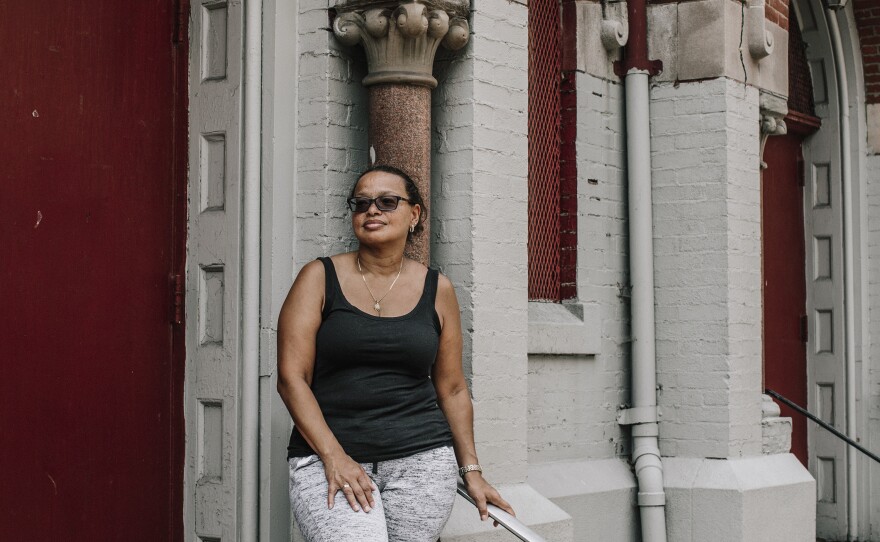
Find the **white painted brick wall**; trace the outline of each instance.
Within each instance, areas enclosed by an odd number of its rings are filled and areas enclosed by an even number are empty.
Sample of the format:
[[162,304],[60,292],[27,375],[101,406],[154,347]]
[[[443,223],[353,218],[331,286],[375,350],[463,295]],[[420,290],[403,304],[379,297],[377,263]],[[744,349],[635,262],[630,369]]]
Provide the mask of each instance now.
[[529,462],[536,463],[609,458],[629,454],[629,439],[624,437],[616,419],[617,410],[629,397],[629,357],[628,238],[623,143],[622,85],[579,72],[576,76],[577,98],[578,237],[578,300],[596,307],[602,324],[600,353],[594,356],[529,356]]
[[317,257],[352,250],[355,246],[345,200],[358,173],[367,167],[368,157],[367,131],[369,118],[367,89],[360,82],[367,73],[365,55],[360,47],[343,47],[334,38],[328,22],[327,0],[300,0],[299,4],[298,45],[298,65],[297,166],[295,182],[294,258],[296,273],[305,264]]
[[[653,91],[652,112],[654,184],[655,259],[660,400],[662,408],[661,443],[663,455],[730,457],[761,454],[761,409],[760,180],[758,166],[758,96],[755,90],[724,79],[698,83],[657,85]],[[581,301],[598,304],[603,324],[601,352],[596,357],[566,358],[531,356],[529,363],[529,460],[536,462],[612,457],[627,454],[629,444],[616,422],[616,409],[629,399],[629,324],[628,279],[625,166],[621,85],[584,74],[577,75],[578,106],[579,243],[578,264],[578,294]]]
[[660,433],[663,456],[708,457],[732,457],[761,454],[761,373],[760,192],[758,161],[758,92],[753,88],[722,78],[703,82],[655,85],[652,90],[651,116],[653,137],[656,313],[659,398],[662,414]]
[[527,184],[527,28],[526,6],[501,0],[487,0],[476,5],[471,20],[473,33],[466,49],[454,54],[440,53],[434,72],[440,83],[433,95],[432,261],[455,283],[462,307],[465,336],[465,366],[471,382],[475,408],[475,433],[481,462],[489,468],[488,476],[496,482],[523,482],[526,474],[527,336]]
[[762,419],[762,454],[781,454],[788,453],[791,448],[792,418],[788,417],[771,417]]

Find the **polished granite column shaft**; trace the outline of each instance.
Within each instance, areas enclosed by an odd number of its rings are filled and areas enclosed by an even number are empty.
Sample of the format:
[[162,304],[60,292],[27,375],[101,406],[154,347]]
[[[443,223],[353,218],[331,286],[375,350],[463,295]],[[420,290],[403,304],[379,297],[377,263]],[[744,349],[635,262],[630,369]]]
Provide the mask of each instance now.
[[[467,19],[469,4],[461,1],[433,0],[398,2],[353,0],[336,4],[337,16],[334,22],[334,34],[345,45],[362,44],[366,52],[369,73],[362,83],[370,89],[369,143],[371,164],[390,165],[405,171],[414,179],[426,203],[431,201],[430,127],[431,91],[438,84],[432,75],[433,61],[437,49],[441,44],[449,50],[461,49],[470,38]],[[430,228],[427,220],[422,233],[414,237],[408,249],[410,256],[426,264],[430,262]]]

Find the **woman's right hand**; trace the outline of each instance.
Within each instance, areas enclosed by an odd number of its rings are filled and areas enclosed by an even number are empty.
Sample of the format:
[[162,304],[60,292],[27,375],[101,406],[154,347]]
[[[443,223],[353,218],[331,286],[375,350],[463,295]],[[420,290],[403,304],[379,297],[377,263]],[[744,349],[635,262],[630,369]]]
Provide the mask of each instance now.
[[372,491],[378,489],[366,473],[362,466],[345,453],[339,455],[322,458],[328,483],[328,508],[333,508],[337,491],[342,490],[345,496],[353,510],[357,512],[362,508],[366,512],[370,512],[375,505]]

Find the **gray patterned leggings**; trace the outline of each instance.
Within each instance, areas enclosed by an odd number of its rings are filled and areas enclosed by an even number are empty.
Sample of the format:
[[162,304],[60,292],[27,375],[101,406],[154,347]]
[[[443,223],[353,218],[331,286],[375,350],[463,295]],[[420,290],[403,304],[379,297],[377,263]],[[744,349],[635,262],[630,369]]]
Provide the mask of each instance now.
[[444,446],[399,459],[361,464],[379,489],[373,492],[375,506],[368,514],[362,511],[356,512],[351,508],[341,490],[337,493],[333,509],[327,508],[327,482],[323,465],[317,455],[289,459],[290,483],[289,488],[292,513],[299,528],[307,542],[436,542],[451,512],[456,494],[457,474],[457,463],[451,446]]

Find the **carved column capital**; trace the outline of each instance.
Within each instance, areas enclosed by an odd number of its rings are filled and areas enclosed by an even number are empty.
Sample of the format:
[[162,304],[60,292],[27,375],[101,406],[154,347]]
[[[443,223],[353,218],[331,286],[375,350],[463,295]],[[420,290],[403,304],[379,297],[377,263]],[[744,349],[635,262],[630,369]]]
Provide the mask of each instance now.
[[334,34],[341,43],[350,46],[361,43],[366,51],[369,74],[362,80],[365,86],[386,83],[399,83],[417,85],[435,88],[438,84],[432,74],[433,62],[437,48],[441,45],[450,50],[458,50],[466,44],[469,38],[469,26],[466,18],[467,10],[463,10],[460,2],[422,0],[405,2],[348,2],[337,6],[338,13],[333,25]]
[[785,135],[787,132],[787,127],[782,117],[774,114],[762,113],[761,118],[761,133],[768,135]]

